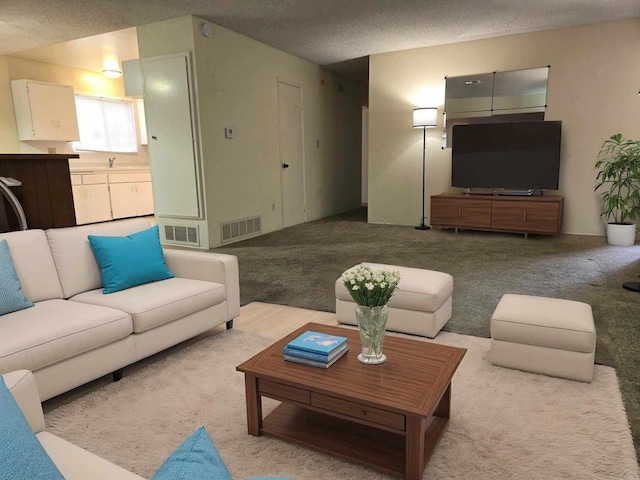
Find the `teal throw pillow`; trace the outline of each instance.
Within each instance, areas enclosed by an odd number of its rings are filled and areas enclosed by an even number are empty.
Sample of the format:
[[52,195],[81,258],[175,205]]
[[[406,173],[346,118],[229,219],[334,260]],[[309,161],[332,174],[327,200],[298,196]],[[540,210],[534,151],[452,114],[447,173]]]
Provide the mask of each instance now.
[[170,278],[174,276],[167,268],[165,262],[159,238],[158,225],[151,228],[123,237],[89,235],[88,239],[100,269],[105,294],[121,291],[135,286]]
[[34,434],[13,396],[7,387],[2,376],[0,377],[0,478],[7,480],[37,479],[42,480],[64,480],[63,476],[46,452]]
[[231,476],[207,432],[202,425],[167,459],[152,478],[152,480],[232,480]]
[[16,272],[10,253],[7,241],[3,239],[0,242],[0,315],[2,315],[24,309],[35,306],[34,304],[25,297],[22,291],[21,284]]

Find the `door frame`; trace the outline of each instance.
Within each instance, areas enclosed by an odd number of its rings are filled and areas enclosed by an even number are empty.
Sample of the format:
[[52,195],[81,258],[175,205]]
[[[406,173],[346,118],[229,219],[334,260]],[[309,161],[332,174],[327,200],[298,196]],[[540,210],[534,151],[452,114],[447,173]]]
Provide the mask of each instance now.
[[302,135],[302,179],[303,223],[307,223],[306,192],[306,152],[305,133],[304,110],[304,93],[303,84],[280,77],[276,77],[276,111],[278,127],[278,167],[280,171],[280,194],[281,202],[280,206],[281,212],[281,222],[280,229],[284,228],[285,221],[284,216],[284,186],[282,162],[282,146],[281,142],[282,136],[282,126],[280,123],[279,108],[280,104],[279,101],[278,86],[280,83],[300,89],[300,95],[301,107],[300,112]]

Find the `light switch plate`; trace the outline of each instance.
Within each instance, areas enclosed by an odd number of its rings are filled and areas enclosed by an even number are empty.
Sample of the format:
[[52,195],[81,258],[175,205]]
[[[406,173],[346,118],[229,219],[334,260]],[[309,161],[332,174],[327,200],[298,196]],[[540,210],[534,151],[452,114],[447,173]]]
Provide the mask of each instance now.
[[226,127],[225,130],[225,138],[230,139],[234,138],[234,134],[235,132],[233,127]]

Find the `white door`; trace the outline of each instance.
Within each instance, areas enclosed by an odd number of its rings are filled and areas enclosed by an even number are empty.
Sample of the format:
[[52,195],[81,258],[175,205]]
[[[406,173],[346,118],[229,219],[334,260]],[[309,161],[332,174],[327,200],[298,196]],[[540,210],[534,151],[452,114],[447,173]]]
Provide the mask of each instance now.
[[302,93],[301,87],[278,81],[277,95],[278,99],[278,115],[282,196],[282,223],[284,228],[305,222],[304,168]]
[[141,62],[144,85],[145,112],[148,140],[148,147],[153,184],[155,211],[156,215],[187,218],[199,218],[201,201],[198,178],[198,155],[195,118],[191,108],[193,104],[189,58],[187,54],[181,54],[160,57],[144,58]]

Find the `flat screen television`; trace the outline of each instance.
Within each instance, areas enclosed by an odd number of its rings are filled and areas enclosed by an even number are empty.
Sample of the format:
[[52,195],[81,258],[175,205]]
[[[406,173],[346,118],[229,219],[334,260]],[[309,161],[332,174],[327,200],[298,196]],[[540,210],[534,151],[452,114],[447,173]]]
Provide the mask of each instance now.
[[472,189],[537,190],[558,190],[561,140],[561,121],[539,121],[537,122],[515,122],[459,125],[453,126],[452,145],[452,186]]

